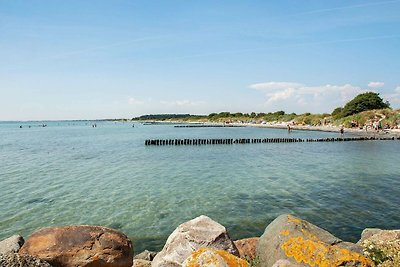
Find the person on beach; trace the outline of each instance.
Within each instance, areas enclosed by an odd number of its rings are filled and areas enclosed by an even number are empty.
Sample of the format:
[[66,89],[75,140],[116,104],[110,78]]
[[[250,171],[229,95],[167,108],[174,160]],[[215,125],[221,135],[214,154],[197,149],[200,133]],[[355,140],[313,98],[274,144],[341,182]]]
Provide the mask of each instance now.
[[287,124],[288,133],[290,133],[292,129],[291,130],[290,124]]
[[344,133],[344,127],[342,125],[340,129],[340,134],[343,135]]

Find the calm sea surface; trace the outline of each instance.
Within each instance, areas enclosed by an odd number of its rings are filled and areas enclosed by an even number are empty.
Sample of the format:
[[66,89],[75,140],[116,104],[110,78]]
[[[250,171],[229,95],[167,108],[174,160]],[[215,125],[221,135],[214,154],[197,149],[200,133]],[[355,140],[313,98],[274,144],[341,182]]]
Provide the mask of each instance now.
[[127,123],[97,122],[97,128],[91,128],[91,122],[44,122],[48,127],[37,127],[41,122],[10,123],[4,121],[0,126],[0,240],[18,232],[26,238],[36,229],[48,226],[76,224],[92,224],[106,226],[121,230],[133,240],[136,253],[146,249],[160,250],[168,236],[178,225],[199,215],[204,214],[226,226],[234,239],[260,235],[268,224],[281,213],[291,213],[321,226],[340,238],[351,241],[357,241],[362,230],[367,227],[400,228],[400,141],[377,141],[330,143],[296,143],[199,146],[144,146],[144,139],[155,138],[248,138],[286,137],[305,138],[338,137],[336,133],[296,131],[288,134],[286,130],[247,127],[239,128],[175,128],[171,125],[156,125],[148,126],[135,123],[135,127]]

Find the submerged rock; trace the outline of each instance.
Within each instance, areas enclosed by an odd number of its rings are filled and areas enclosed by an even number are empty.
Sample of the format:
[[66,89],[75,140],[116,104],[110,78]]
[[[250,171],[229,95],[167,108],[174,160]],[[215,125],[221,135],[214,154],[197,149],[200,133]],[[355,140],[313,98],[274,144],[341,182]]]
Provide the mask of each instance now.
[[131,241],[122,233],[112,229],[98,226],[92,226],[82,225],[80,226],[68,226],[44,228],[32,234],[28,239],[19,252],[22,256],[28,254],[44,260],[55,266],[72,267],[96,266],[99,267],[131,267],[133,259],[133,251]]
[[240,256],[236,247],[226,231],[225,227],[206,216],[202,215],[194,219],[179,225],[168,238],[164,247],[161,252],[158,253],[152,262],[152,266],[181,266],[184,261],[190,256],[192,252],[200,248],[205,247],[213,248],[226,251],[236,256]]
[[17,253],[8,253],[4,254],[0,254],[0,266],[3,267],[52,267],[50,264],[45,261],[42,260],[37,258],[30,255],[20,255]]
[[0,254],[5,254],[11,252],[18,252],[24,243],[24,240],[22,236],[18,235],[14,235],[10,237],[1,241],[0,242]]
[[358,243],[364,248],[364,254],[373,260],[377,266],[382,267],[400,267],[400,230],[392,230],[370,229],[366,228],[362,233],[361,239]]
[[223,250],[219,250],[208,248],[201,248],[191,254],[184,262],[182,266],[185,267],[243,267],[247,267],[249,266],[248,262],[233,255]]
[[234,243],[237,248],[239,252],[240,258],[242,258],[248,260],[254,260],[256,256],[256,247],[258,243],[259,238],[257,237],[251,237],[253,238],[248,238],[234,241]]
[[338,266],[367,267],[374,266],[372,262],[362,254],[362,248],[358,245],[342,241],[326,231],[308,222],[290,215],[281,215],[268,225],[260,239],[257,246],[257,257],[259,257],[261,267],[270,267],[280,260],[285,260],[293,264],[300,266],[308,266],[329,267]]

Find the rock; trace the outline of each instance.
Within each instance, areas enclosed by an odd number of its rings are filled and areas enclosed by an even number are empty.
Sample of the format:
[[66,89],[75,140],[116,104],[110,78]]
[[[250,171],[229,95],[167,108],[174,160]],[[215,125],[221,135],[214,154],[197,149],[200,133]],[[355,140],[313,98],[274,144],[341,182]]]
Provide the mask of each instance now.
[[152,261],[157,254],[157,252],[155,252],[146,250],[134,256],[134,259],[141,259],[149,261]]
[[21,247],[24,243],[24,240],[22,236],[18,235],[14,235],[10,237],[1,241],[0,242],[0,254],[5,254],[11,252],[18,252]]
[[29,254],[46,261],[55,266],[70,267],[87,267],[91,266],[102,267],[131,267],[133,260],[133,251],[131,241],[123,234],[113,229],[97,226],[80,225],[82,226],[68,226],[44,228],[32,234],[18,252],[22,255]]
[[271,267],[279,260],[285,260],[291,263],[301,266],[337,266],[368,267],[373,266],[372,262],[362,254],[362,248],[354,244],[342,241],[326,231],[308,222],[295,217],[291,215],[281,215],[272,222],[265,230],[264,234],[261,236],[257,246],[257,256],[259,259],[261,267]]
[[361,239],[356,243],[359,244],[360,244],[365,240],[369,238],[375,234],[380,232],[381,231],[383,230],[376,228],[367,228],[365,229],[364,229],[361,235]]
[[371,258],[377,266],[386,267],[396,267],[400,266],[400,230],[392,230],[370,229],[366,228],[362,234],[361,239],[358,243],[364,248],[364,254]]
[[191,254],[184,262],[182,266],[185,267],[200,267],[198,266],[205,267],[247,267],[249,266],[248,262],[233,255],[224,250],[218,250],[210,248],[201,248]]
[[272,267],[302,267],[302,265],[291,263],[290,261],[283,259],[281,259],[276,262],[275,263]]
[[45,261],[39,259],[35,257],[28,255],[20,255],[17,253],[10,252],[12,253],[0,254],[0,266],[3,267],[51,267],[51,265]]
[[258,237],[254,237],[252,238],[248,238],[234,241],[234,243],[237,248],[238,249],[240,258],[246,259],[246,260],[250,261],[255,259],[256,255],[256,247],[259,239]]
[[151,267],[151,261],[142,259],[135,259],[134,258],[132,267]]
[[181,266],[184,261],[190,256],[192,252],[202,247],[208,247],[227,251],[235,256],[239,256],[239,252],[226,231],[225,227],[206,216],[202,215],[194,219],[179,225],[168,238],[164,247],[161,252],[158,253],[152,262],[152,266],[156,267],[160,266],[164,267],[169,266]]

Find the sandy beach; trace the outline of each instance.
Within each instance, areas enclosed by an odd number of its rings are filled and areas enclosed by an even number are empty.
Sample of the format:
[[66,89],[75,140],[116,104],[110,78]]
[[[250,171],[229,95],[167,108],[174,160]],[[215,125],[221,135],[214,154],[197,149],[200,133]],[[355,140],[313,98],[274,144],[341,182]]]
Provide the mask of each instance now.
[[[174,121],[152,121],[152,123],[161,124],[175,124],[206,125],[214,125],[219,126],[224,125],[228,126],[249,127],[270,128],[283,129],[287,129],[288,122],[278,123],[264,123],[266,124],[258,123],[239,123],[235,122],[229,123],[205,122],[191,122],[176,120]],[[378,131],[371,129],[366,130],[357,128],[344,128],[344,134],[349,133],[354,135],[365,136],[387,136],[385,137],[391,136],[400,137],[400,129],[387,129]],[[319,126],[305,125],[296,125],[290,124],[291,130],[310,131],[314,131],[331,132],[340,133],[341,127],[332,125],[323,125]]]

